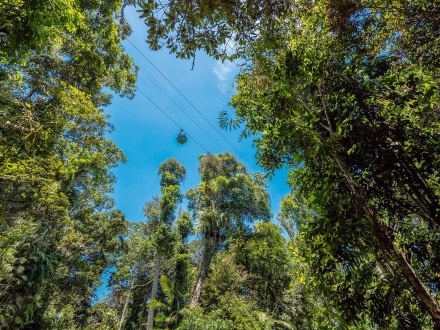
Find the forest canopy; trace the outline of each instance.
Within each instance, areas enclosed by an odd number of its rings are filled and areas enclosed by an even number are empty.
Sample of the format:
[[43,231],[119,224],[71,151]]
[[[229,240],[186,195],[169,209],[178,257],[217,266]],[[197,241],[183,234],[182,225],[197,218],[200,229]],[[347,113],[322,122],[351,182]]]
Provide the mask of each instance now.
[[[440,62],[440,4],[435,1],[372,0],[224,1],[215,0],[131,1],[2,1],[0,7],[0,170],[0,328],[36,329],[440,329],[440,163]],[[257,161],[269,174],[278,168],[288,168],[291,193],[283,198],[280,214],[272,215],[265,174],[251,173],[231,153],[199,156],[199,183],[187,191],[180,190],[187,172],[177,159],[168,159],[158,167],[160,194],[146,201],[143,222],[130,223],[110,198],[115,179],[111,170],[126,158],[106,134],[111,129],[105,111],[113,94],[134,97],[137,68],[121,45],[131,30],[124,18],[124,7],[134,4],[148,29],[147,42],[152,51],[165,47],[178,58],[193,59],[200,50],[219,61],[241,60],[240,71],[230,103],[234,111],[219,113],[220,127],[241,130],[243,138],[252,138],[257,148]],[[111,270],[108,297],[95,305],[92,300],[104,272]],[[269,221],[277,215],[278,223]]]

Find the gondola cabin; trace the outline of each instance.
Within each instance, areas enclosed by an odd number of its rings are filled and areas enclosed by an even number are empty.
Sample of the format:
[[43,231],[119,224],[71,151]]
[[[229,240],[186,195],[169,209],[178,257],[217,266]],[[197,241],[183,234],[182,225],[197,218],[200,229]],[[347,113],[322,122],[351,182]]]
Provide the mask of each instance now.
[[177,142],[182,145],[186,143],[188,139],[184,131],[183,130],[182,128],[177,138]]

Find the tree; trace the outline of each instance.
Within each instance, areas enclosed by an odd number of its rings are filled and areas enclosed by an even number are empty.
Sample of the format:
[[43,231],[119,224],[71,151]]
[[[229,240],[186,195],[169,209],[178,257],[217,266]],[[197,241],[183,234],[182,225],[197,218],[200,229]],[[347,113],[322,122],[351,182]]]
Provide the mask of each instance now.
[[[438,278],[429,268],[437,269],[437,240],[439,228],[438,156],[438,101],[438,55],[437,38],[439,6],[431,1],[408,2],[392,1],[385,6],[380,1],[297,1],[285,10],[278,10],[284,6],[271,3],[273,15],[266,13],[264,2],[257,2],[256,8],[261,9],[255,20],[244,15],[228,20],[235,8],[239,14],[242,3],[212,3],[209,11],[196,10],[185,20],[175,23],[172,16],[149,24],[152,46],[169,31],[185,26],[185,31],[199,31],[199,26],[205,27],[197,45],[213,55],[228,39],[217,32],[217,26],[209,24],[213,21],[231,36],[243,26],[250,39],[243,55],[247,61],[237,82],[237,94],[231,101],[237,116],[231,120],[224,112],[219,120],[224,127],[244,126],[243,136],[257,135],[258,160],[269,171],[287,164],[292,171],[291,184],[318,215],[317,229],[324,228],[325,238],[329,235],[326,219],[336,228],[348,234],[359,227],[366,230],[358,237],[339,243],[340,250],[354,249],[355,254],[367,253],[361,245],[374,242],[374,259],[380,261],[384,254],[394,270],[407,280],[408,287],[431,319],[436,328],[440,327],[440,311],[436,297]],[[183,45],[182,50],[190,50],[194,45],[192,37],[179,33],[168,41],[173,45]],[[409,251],[417,253],[410,260],[407,256]],[[410,236],[417,232],[417,241]],[[153,11],[143,11],[151,16]]]
[[[406,279],[413,293],[431,317],[433,323],[438,325],[440,313],[434,292],[427,289],[433,285],[431,272],[419,267],[419,275],[415,270],[420,266],[415,262],[411,263],[397,246],[418,246],[408,235],[412,227],[430,245],[435,244],[426,227],[432,227],[438,234],[435,211],[438,200],[434,174],[437,162],[421,150],[430,147],[429,155],[436,153],[435,132],[438,120],[429,123],[425,120],[436,118],[435,109],[426,105],[437,101],[436,92],[430,87],[433,80],[424,70],[410,63],[397,62],[392,55],[384,54],[373,55],[354,51],[324,25],[326,12],[318,6],[302,18],[299,27],[291,32],[289,47],[256,57],[253,68],[242,74],[238,81],[238,94],[231,99],[238,116],[235,122],[245,122],[247,133],[263,133],[257,144],[260,163],[270,170],[286,162],[292,167],[291,184],[312,203],[314,211],[331,221],[348,235],[364,227],[362,243],[352,236],[342,242],[334,241],[345,253],[374,240],[376,259],[381,259],[383,254]],[[333,235],[321,217],[315,224],[318,229],[325,228],[323,236],[327,242]],[[420,256],[426,263],[438,257],[434,254]],[[337,250],[333,249],[330,255],[335,258]],[[330,260],[321,260],[325,264]]]
[[243,264],[249,273],[254,299],[258,304],[262,310],[276,317],[280,315],[282,308],[283,295],[290,282],[287,246],[285,239],[281,236],[281,228],[274,224],[269,222],[260,222],[256,224],[253,232],[249,239],[242,242],[237,240],[237,246],[235,247],[238,263]]
[[[123,96],[133,96],[136,69],[129,57],[123,53],[121,43],[126,31],[117,18],[120,5],[117,1],[101,3],[39,1],[30,3],[20,2],[2,2],[0,9],[3,14],[0,29],[7,29],[7,47],[2,49],[2,60],[0,64],[0,155],[0,241],[1,257],[0,281],[3,287],[0,293],[1,327],[16,327],[51,328],[54,317],[69,304],[73,307],[76,326],[86,323],[87,311],[104,270],[112,265],[112,256],[120,252],[122,239],[127,225],[122,214],[113,209],[113,200],[108,196],[115,179],[110,170],[125,158],[121,151],[104,136],[111,128],[102,109],[111,101],[110,90]],[[23,44],[16,38],[23,31]]]
[[150,305],[148,313],[147,330],[153,329],[154,315],[154,302],[156,298],[160,276],[161,258],[169,256],[172,250],[171,245],[174,241],[173,233],[171,231],[171,226],[174,220],[175,214],[175,210],[182,197],[180,193],[180,183],[184,180],[186,172],[184,167],[178,163],[175,159],[169,159],[160,165],[158,173],[161,175],[160,186],[161,184],[162,195],[158,201],[158,205],[151,204],[147,204],[144,210],[145,214],[150,221],[153,243],[156,248],[154,271],[150,301]]
[[187,59],[195,58],[197,50],[203,50],[215,59],[232,60],[244,55],[249,50],[250,42],[258,38],[259,33],[264,34],[269,33],[278,26],[274,23],[274,19],[290,11],[291,3],[285,0],[279,1],[219,1],[211,0],[202,2],[178,0],[179,1],[139,1],[140,17],[144,19],[148,30],[148,37],[147,41],[151,49],[157,50],[164,46],[178,57]]
[[201,181],[197,188],[191,190],[186,194],[189,201],[189,208],[198,222],[198,230],[201,236],[203,244],[202,255],[199,262],[197,279],[192,289],[189,307],[194,307],[199,301],[203,285],[209,270],[211,261],[225,239],[245,229],[246,224],[258,220],[268,220],[270,216],[268,195],[265,190],[266,184],[260,175],[250,176],[244,166],[236,160],[234,156],[226,153],[218,155],[209,154],[200,156],[199,169]]
[[47,47],[50,39],[59,37],[59,28],[69,33],[74,33],[83,19],[80,2],[75,0],[65,1],[54,0],[52,1],[35,1],[31,2],[21,1],[3,1],[0,7],[0,14],[2,18],[0,25],[0,35],[2,39],[2,47],[0,51],[3,60],[15,61],[22,60],[28,51],[33,50],[41,51]]
[[177,312],[183,304],[182,298],[186,293],[188,287],[189,278],[190,256],[187,248],[188,238],[192,231],[192,224],[189,212],[179,212],[176,220],[175,211],[182,198],[180,191],[180,185],[185,177],[185,168],[174,159],[169,159],[161,164],[157,173],[161,175],[160,181],[162,193],[160,197],[156,196],[145,204],[144,211],[147,221],[143,223],[132,223],[130,233],[126,241],[126,248],[116,264],[116,270],[112,275],[110,283],[112,289],[106,304],[118,311],[120,316],[119,329],[137,329],[154,326],[159,327],[166,321],[171,321],[166,325],[171,328],[177,324]]

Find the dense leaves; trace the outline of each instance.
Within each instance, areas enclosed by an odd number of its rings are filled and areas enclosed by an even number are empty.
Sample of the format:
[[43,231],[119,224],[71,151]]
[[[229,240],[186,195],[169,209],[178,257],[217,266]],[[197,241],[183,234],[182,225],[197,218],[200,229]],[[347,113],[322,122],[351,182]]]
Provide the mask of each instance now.
[[[240,16],[230,21],[217,20],[226,25],[225,30],[234,31],[244,26],[249,27],[246,51],[238,46],[237,51],[246,61],[237,80],[237,92],[230,103],[235,109],[235,117],[223,112],[219,122],[225,127],[243,127],[243,137],[255,136],[259,163],[270,171],[288,165],[293,194],[284,202],[284,214],[279,218],[291,236],[297,235],[306,243],[301,253],[312,267],[314,277],[341,313],[341,322],[360,326],[366,318],[375,326],[413,329],[428,326],[429,322],[440,328],[440,311],[438,303],[438,281],[439,197],[438,167],[439,142],[438,43],[438,3],[430,1],[392,1],[385,3],[373,0],[357,1],[324,1],[297,1],[285,10],[283,3],[273,4],[271,15],[264,11],[268,2],[258,2],[257,6],[264,18],[256,17],[249,26],[249,17]],[[210,46],[219,49],[226,46],[226,38],[201,39],[201,45],[211,56]],[[227,16],[235,9],[239,11],[240,5],[223,2],[211,7]],[[196,18],[191,25],[196,31],[199,23],[212,18],[208,12],[195,11]],[[193,40],[176,35],[177,41],[169,39],[171,43],[192,47]],[[176,27],[163,20],[159,20],[168,32]],[[151,40],[164,35],[150,28]],[[272,24],[270,30],[261,25],[268,20]],[[204,37],[217,29],[211,27]]]
[[215,59],[228,60],[234,59],[248,51],[250,46],[249,42],[258,37],[259,33],[272,33],[273,29],[277,28],[276,17],[288,12],[291,4],[287,1],[226,1],[211,0],[207,1],[189,1],[185,0],[171,1],[150,1],[139,1],[139,7],[140,17],[143,18],[148,29],[148,43],[151,49],[157,50],[165,46],[171,53],[175,53],[178,58],[186,59],[195,58],[197,50],[203,50]]
[[[135,68],[131,60],[122,50],[120,32],[122,28],[117,19],[119,2],[104,2],[56,1],[6,2],[0,5],[2,16],[0,31],[6,34],[5,47],[1,48],[2,59],[0,65],[0,233],[1,264],[0,279],[0,327],[19,328],[76,328],[87,321],[87,312],[104,270],[111,266],[113,256],[120,252],[127,224],[122,212],[112,210],[113,202],[108,196],[115,179],[110,170],[125,159],[121,151],[104,136],[112,129],[107,123],[103,107],[109,104],[111,97],[110,91],[127,96],[133,96]],[[66,322],[57,319],[59,315],[66,315]]]
[[[0,328],[97,329],[234,329],[425,329],[440,328],[439,291],[440,287],[439,92],[439,5],[436,1],[321,0],[279,1],[125,1],[49,1],[3,1],[0,5],[0,273]],[[278,218],[288,237],[270,220],[269,201],[263,174],[251,174],[232,154],[202,155],[199,159],[200,184],[184,194],[180,189],[186,170],[173,158],[159,166],[161,193],[145,204],[146,222],[129,224],[108,196],[115,179],[110,170],[125,158],[118,148],[104,136],[110,129],[103,108],[112,100],[108,91],[132,98],[136,69],[121,47],[121,40],[131,32],[123,17],[123,7],[135,3],[148,28],[147,42],[154,51],[164,46],[181,58],[193,58],[200,49],[216,59],[231,60],[240,57],[244,60],[231,102],[236,114],[220,113],[220,125],[226,128],[241,128],[243,137],[254,137],[258,162],[269,172],[286,166],[292,191],[283,200]],[[92,307],[92,299],[105,270],[111,270],[109,297]]]

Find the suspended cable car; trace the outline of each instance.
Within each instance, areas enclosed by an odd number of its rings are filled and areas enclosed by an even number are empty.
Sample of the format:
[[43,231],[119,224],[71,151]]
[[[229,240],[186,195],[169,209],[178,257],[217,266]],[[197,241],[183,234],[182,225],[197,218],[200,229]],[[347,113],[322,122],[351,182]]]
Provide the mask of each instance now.
[[184,131],[183,130],[182,128],[177,138],[177,142],[182,145],[186,143],[188,139]]

